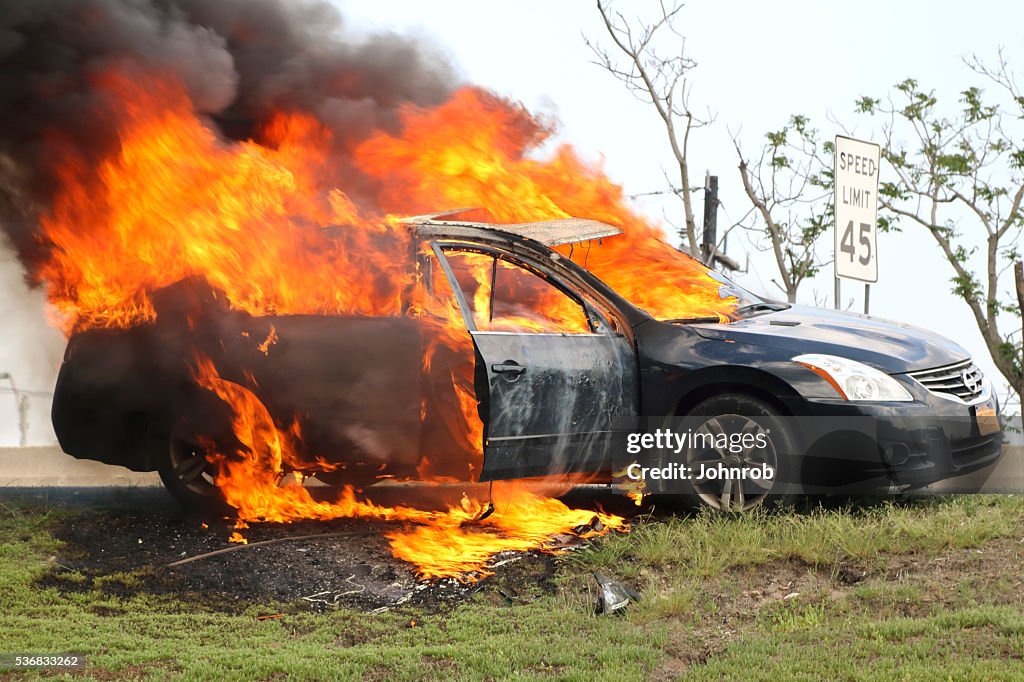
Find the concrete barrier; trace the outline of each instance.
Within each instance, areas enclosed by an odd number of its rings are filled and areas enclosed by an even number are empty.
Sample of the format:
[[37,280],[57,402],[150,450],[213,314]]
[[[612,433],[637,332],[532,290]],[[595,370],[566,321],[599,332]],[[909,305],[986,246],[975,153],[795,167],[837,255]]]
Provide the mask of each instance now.
[[56,446],[21,447],[0,447],[0,487],[63,487],[158,486],[162,484],[155,472],[134,472],[122,467],[109,465],[89,460],[80,460],[65,454]]

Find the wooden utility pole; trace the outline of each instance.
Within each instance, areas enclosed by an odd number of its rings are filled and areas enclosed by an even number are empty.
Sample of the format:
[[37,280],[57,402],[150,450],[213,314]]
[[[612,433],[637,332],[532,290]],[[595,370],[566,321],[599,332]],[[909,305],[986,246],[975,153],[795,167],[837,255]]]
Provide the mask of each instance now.
[[713,267],[716,253],[717,233],[718,185],[718,177],[706,173],[704,192],[705,195],[704,204],[703,229],[701,250],[703,262],[709,267]]

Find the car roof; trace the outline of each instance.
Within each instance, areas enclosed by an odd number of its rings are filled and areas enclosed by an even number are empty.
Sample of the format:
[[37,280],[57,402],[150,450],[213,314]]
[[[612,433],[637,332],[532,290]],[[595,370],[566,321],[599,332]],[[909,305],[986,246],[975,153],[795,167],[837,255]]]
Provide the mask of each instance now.
[[472,209],[456,209],[450,211],[406,218],[399,221],[412,226],[420,235],[429,236],[452,234],[452,228],[469,228],[495,233],[495,236],[515,236],[529,239],[550,247],[618,235],[624,231],[620,228],[597,220],[572,217],[543,221],[520,223],[495,223],[455,220],[446,220],[445,217],[465,212]]

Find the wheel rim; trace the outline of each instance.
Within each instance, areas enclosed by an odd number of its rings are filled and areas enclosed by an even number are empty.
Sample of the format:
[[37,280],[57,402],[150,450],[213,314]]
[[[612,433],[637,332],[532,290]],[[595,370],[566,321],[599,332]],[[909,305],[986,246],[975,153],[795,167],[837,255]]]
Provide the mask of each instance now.
[[733,434],[749,434],[754,437],[746,439],[756,443],[761,435],[767,445],[763,448],[752,445],[737,452],[730,451],[728,447],[697,447],[691,446],[687,452],[687,465],[692,473],[690,481],[696,494],[707,507],[722,511],[747,511],[763,503],[775,486],[775,479],[754,478],[748,475],[735,479],[731,477],[709,478],[697,478],[703,468],[715,470],[719,467],[749,472],[754,469],[761,471],[764,464],[778,474],[778,456],[768,431],[754,419],[742,415],[728,414],[707,418],[693,433],[698,435],[706,434],[716,441],[724,434],[727,439]]
[[207,450],[198,444],[192,442],[192,438],[185,437],[176,433],[170,440],[169,449],[169,457],[172,475],[179,484],[191,492],[206,497],[215,497],[218,493],[218,488],[215,482],[216,471],[213,464],[207,459]]

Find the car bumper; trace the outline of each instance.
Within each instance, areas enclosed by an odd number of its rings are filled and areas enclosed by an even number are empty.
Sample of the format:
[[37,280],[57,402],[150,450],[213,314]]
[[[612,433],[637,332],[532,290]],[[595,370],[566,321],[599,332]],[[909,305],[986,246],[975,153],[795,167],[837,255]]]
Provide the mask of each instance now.
[[[828,462],[823,470],[836,466],[836,457],[858,473],[843,488],[858,492],[894,486],[914,488],[971,472],[995,463],[1000,458],[1003,438],[1001,431],[993,428],[985,418],[979,419],[979,410],[993,409],[998,420],[998,405],[994,397],[972,405],[955,402],[917,390],[915,401],[903,403],[862,403],[833,400],[808,400],[811,416],[825,421],[826,438],[807,443],[806,457],[815,462]],[[859,444],[856,448],[844,447],[855,441]]]

